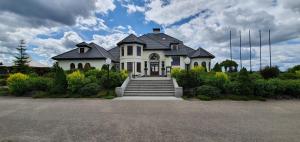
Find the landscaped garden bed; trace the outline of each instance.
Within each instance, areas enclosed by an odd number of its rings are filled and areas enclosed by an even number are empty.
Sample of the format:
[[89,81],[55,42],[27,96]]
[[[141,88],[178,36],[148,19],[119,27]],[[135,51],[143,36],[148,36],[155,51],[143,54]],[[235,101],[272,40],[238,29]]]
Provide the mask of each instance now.
[[177,69],[173,69],[172,75],[177,81],[179,85],[183,87],[184,91],[184,98],[188,100],[190,99],[195,100],[195,99],[206,100],[241,100],[245,101],[250,100],[259,100],[264,101],[268,99],[300,99],[300,70],[299,65],[292,68],[285,72],[280,72],[277,67],[267,67],[258,72],[249,72],[244,68],[239,72],[220,72],[220,69],[218,68],[210,72],[206,72],[201,66],[194,68],[188,71],[184,70]]
[[47,74],[43,76],[39,76],[34,73],[16,73],[10,74],[6,81],[7,86],[8,84],[8,89],[5,90],[3,89],[0,90],[0,94],[5,95],[22,96],[26,96],[36,98],[98,98],[111,99],[117,96],[116,95],[114,89],[115,87],[120,86],[127,77],[127,73],[124,71],[116,71],[113,69],[109,71],[109,79],[108,76],[108,71],[105,67],[101,70],[95,69],[81,70],[65,71],[57,65],[54,65],[53,69]]

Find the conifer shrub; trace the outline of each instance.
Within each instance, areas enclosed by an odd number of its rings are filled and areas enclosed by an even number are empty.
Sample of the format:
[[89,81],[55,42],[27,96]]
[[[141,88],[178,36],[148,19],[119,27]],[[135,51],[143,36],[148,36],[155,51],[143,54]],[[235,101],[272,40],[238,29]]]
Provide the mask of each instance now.
[[260,71],[260,73],[264,79],[266,79],[275,78],[279,76],[280,71],[278,67],[277,66],[271,67],[268,66],[264,68]]

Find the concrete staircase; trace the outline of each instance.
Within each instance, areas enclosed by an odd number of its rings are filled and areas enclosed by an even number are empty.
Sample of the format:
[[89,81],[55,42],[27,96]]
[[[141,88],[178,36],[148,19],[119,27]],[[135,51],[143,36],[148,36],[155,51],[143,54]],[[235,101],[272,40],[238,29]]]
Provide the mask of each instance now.
[[124,96],[173,96],[175,95],[175,91],[173,81],[169,78],[161,79],[163,78],[141,78],[143,79],[138,79],[130,80],[124,92]]

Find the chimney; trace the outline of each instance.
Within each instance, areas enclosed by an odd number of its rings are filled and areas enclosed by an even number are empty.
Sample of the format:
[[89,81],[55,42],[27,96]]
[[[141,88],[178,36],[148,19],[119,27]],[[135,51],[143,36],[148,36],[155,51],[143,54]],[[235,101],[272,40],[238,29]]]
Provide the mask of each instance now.
[[153,33],[160,33],[160,28],[153,28]]

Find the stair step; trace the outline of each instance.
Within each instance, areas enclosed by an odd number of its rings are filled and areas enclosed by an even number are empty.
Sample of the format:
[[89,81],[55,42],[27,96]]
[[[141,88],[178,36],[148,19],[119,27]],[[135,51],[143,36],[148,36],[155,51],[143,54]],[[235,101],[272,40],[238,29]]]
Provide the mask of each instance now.
[[155,92],[157,93],[149,92],[126,92],[125,91],[124,96],[174,96],[174,92],[167,92],[161,93]]
[[143,86],[148,85],[157,85],[155,86],[164,85],[172,85],[174,84],[168,83],[154,83],[156,84],[152,83],[154,84],[148,83],[130,83],[127,85],[145,85]]

